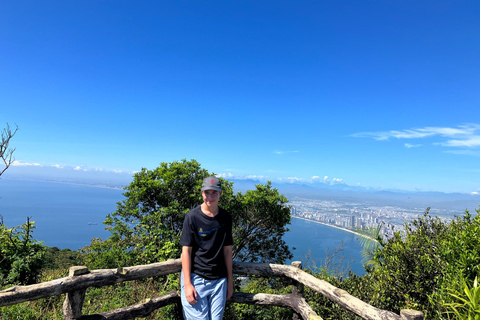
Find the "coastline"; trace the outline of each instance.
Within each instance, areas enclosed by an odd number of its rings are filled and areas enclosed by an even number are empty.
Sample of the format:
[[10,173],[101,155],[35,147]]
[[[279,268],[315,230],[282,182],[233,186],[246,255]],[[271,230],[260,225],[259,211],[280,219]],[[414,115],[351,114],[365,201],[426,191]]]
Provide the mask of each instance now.
[[332,227],[345,231],[352,233],[358,236],[373,240],[373,241],[377,242],[377,241],[372,239],[365,235],[359,233],[353,230],[326,223],[314,220],[304,218],[296,216],[291,216],[292,218],[301,219],[307,221],[316,223],[331,227]]
[[6,180],[27,181],[43,182],[52,183],[64,184],[82,186],[92,187],[99,188],[108,189],[119,190],[123,190],[126,185],[123,187],[118,187],[103,185],[92,184],[76,182],[72,182],[60,180],[37,179],[33,178],[20,178],[2,177],[2,179]]

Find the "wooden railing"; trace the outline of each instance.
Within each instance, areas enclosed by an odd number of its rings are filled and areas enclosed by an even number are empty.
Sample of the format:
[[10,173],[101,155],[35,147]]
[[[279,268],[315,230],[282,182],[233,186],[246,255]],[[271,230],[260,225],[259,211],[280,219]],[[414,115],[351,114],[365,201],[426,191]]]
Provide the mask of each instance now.
[[[181,260],[177,259],[159,263],[114,269],[89,270],[85,267],[72,267],[69,272],[69,276],[51,281],[27,286],[17,286],[0,291],[0,307],[48,297],[66,294],[63,309],[64,320],[91,319],[132,319],[136,317],[145,317],[158,308],[171,304],[180,303],[180,297],[178,292],[174,291],[168,293],[131,306],[95,315],[82,315],[82,309],[86,290],[90,287],[96,287],[107,286],[126,281],[136,280],[181,272]],[[286,307],[291,309],[304,320],[317,320],[322,318],[317,315],[303,298],[303,285],[325,296],[345,309],[350,311],[364,319],[373,320],[419,320],[423,319],[423,313],[412,310],[402,310],[400,315],[376,308],[368,304],[340,289],[301,270],[301,263],[295,261],[292,266],[273,264],[262,264],[234,262],[233,269],[234,274],[251,275],[258,275],[268,277],[287,277],[293,280],[293,289],[291,294],[280,295],[257,293],[259,294],[234,293],[229,302]]]

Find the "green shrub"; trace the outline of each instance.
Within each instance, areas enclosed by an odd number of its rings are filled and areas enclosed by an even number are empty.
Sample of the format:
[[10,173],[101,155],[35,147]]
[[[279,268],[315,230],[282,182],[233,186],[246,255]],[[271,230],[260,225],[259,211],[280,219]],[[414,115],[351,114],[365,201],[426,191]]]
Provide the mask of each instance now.
[[45,249],[43,242],[39,242],[33,238],[32,234],[35,227],[34,222],[27,218],[26,224],[9,229],[3,224],[3,217],[0,216],[0,287],[8,285],[22,284],[25,285],[36,283],[42,267],[45,253]]
[[478,281],[476,276],[473,285],[471,289],[465,282],[464,285],[464,292],[455,292],[450,294],[456,301],[445,305],[450,309],[448,313],[453,313],[458,319],[475,320],[480,320],[480,288],[478,285]]

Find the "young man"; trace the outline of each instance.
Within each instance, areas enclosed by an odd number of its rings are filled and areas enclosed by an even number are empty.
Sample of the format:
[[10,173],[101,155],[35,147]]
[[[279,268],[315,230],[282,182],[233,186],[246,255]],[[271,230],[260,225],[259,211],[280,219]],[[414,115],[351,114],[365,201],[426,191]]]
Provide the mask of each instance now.
[[229,213],[217,205],[222,193],[220,180],[215,177],[204,178],[202,189],[203,203],[189,212],[185,218],[180,242],[182,251],[181,297],[185,319],[190,320],[218,320],[222,319],[226,300],[232,296],[233,292],[232,257],[232,219]]

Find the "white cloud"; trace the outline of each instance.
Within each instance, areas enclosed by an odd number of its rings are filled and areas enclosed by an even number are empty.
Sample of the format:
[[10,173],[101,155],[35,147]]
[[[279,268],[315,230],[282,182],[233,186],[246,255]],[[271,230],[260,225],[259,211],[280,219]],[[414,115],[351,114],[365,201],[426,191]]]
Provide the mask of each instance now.
[[234,177],[232,173],[221,173],[216,175],[217,177],[228,178],[232,178]]
[[294,151],[282,151],[277,150],[273,151],[273,153],[279,155],[291,153],[296,153],[300,152],[296,150]]
[[279,181],[285,181],[291,183],[297,182],[301,182],[305,181],[305,179],[296,177],[287,177],[283,178],[278,178]]
[[404,147],[405,146],[407,148],[414,148],[422,146],[422,144],[413,144],[405,143]]
[[12,164],[12,166],[30,166],[41,167],[42,165],[38,163],[25,163],[15,160]]
[[340,178],[335,178],[331,179],[327,176],[321,177],[317,175],[311,177],[310,179],[306,178],[300,178],[295,176],[287,177],[276,177],[274,178],[262,175],[254,175],[240,176],[236,176],[231,173],[220,173],[216,176],[229,179],[244,180],[250,179],[253,180],[265,181],[269,180],[275,182],[300,183],[314,183],[337,184],[345,184],[344,180]]
[[64,167],[58,164],[56,164],[54,165],[51,166],[59,169],[63,169]]
[[115,173],[121,173],[124,171],[120,170],[114,169],[112,171]]
[[82,166],[75,166],[73,169],[76,171],[87,171],[87,169]]
[[[401,130],[395,130],[379,132],[364,132],[352,134],[351,137],[361,137],[372,138],[379,141],[386,141],[392,138],[399,139],[417,139],[431,137],[437,137],[442,141],[433,143],[434,145],[438,145],[446,147],[459,148],[465,148],[470,149],[480,147],[480,124],[471,123],[455,127],[429,127]],[[405,147],[409,148],[422,146],[419,144],[413,144],[405,143]]]
[[368,132],[358,133],[351,135],[354,137],[369,137],[379,141],[388,140],[391,138],[395,138],[400,139],[405,138],[409,139],[416,138],[422,138],[434,135],[434,133],[428,132],[424,132],[420,129],[415,130],[409,130],[399,131],[395,130],[384,132]]
[[463,155],[466,155],[480,157],[480,152],[479,150],[463,149],[455,149],[453,150],[447,150],[443,152],[447,153]]
[[443,146],[452,147],[465,147],[470,148],[479,147],[480,145],[480,135],[474,135],[474,136],[462,140],[460,139],[453,139],[439,144]]
[[266,176],[260,175],[248,175],[244,177],[244,179],[261,180],[266,180],[270,179]]
[[261,175],[252,175],[240,176],[236,176],[231,173],[219,173],[215,176],[228,179],[228,178],[232,179],[243,180],[249,180],[247,179],[256,180],[271,180],[269,177]]
[[479,195],[480,193],[476,191],[472,192],[471,191],[471,195]]

